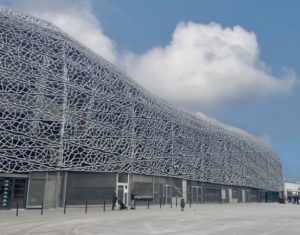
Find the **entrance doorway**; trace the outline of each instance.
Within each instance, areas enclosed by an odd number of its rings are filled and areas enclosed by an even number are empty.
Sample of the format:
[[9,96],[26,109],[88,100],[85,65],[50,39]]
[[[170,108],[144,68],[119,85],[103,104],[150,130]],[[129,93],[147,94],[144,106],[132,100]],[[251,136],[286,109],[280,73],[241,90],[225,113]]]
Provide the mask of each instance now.
[[12,207],[15,208],[17,207],[17,203],[19,207],[20,208],[25,208],[25,202],[26,192],[27,180],[25,179],[14,179],[13,195],[12,202]]
[[18,204],[19,209],[20,208],[25,208],[26,191],[27,185],[27,179],[21,178],[1,178],[0,176],[0,209],[5,209],[16,208]]
[[163,188],[163,194],[164,204],[170,204],[172,199],[172,185],[164,185]]
[[197,186],[192,186],[192,196],[191,200],[192,198],[192,203],[201,203],[201,187]]
[[118,183],[117,186],[117,197],[120,198],[125,205],[128,205],[128,183]]

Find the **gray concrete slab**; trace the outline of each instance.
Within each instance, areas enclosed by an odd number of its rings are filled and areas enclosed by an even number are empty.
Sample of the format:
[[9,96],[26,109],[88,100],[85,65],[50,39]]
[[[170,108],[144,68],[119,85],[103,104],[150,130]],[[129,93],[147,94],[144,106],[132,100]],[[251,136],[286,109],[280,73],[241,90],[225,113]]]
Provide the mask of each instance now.
[[0,211],[0,235],[48,234],[58,235],[81,234],[140,234],[144,235],[149,234],[197,234],[212,235],[216,234],[235,235],[252,235],[256,234],[271,235],[282,234],[286,235],[293,234],[300,234],[300,206],[294,205],[270,204],[218,204],[192,205],[192,208],[187,207],[183,212],[174,206],[172,209],[168,206],[161,209],[157,206],[151,206],[149,211],[146,207],[139,207],[135,210],[121,211],[109,211],[103,212],[102,208],[89,208],[87,214],[84,213],[84,208],[68,208],[65,216],[62,209],[53,209],[45,210],[42,217],[39,210],[20,210],[18,218],[15,215],[15,210],[7,211]]

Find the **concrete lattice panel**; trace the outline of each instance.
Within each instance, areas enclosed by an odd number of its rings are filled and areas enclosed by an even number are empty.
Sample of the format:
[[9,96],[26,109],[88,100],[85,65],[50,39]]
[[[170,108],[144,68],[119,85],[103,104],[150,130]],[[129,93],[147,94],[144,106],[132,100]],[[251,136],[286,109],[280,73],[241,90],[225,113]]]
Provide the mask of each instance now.
[[50,23],[0,7],[0,173],[63,170],[105,172],[120,172],[173,177],[220,184],[244,186],[279,191],[282,187],[282,178],[281,163],[271,150],[247,133],[202,117],[181,111],[150,94],[124,75],[119,72],[109,63],[62,32]]

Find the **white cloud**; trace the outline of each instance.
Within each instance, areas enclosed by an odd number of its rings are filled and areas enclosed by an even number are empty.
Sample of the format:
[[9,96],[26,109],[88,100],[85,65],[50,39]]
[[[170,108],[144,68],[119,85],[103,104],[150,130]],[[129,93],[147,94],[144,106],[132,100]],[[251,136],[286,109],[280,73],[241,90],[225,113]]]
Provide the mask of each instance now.
[[122,65],[126,72],[151,91],[157,95],[162,97],[174,103],[190,107],[198,107],[212,106],[231,102],[237,99],[252,97],[264,97],[276,94],[290,91],[296,82],[296,77],[292,72],[288,72],[281,78],[277,78],[271,75],[264,63],[259,58],[259,49],[255,34],[252,32],[248,32],[238,25],[232,28],[222,28],[219,24],[213,23],[207,25],[190,22],[186,23],[183,22],[178,24],[173,34],[172,41],[165,47],[157,47],[150,50],[141,55],[129,54],[125,55]]
[[103,31],[101,24],[93,14],[91,7],[90,2],[86,0],[80,1],[76,0],[71,2],[69,1],[56,1],[58,0],[47,1],[27,0],[25,4],[20,5],[19,2],[17,4],[20,8],[36,16],[54,24],[65,32],[103,57],[113,63],[116,63],[117,53],[114,43]]
[[88,15],[84,10],[81,14],[79,11],[80,18],[76,11],[71,10],[65,13],[47,13],[42,17],[47,20],[51,20],[54,24],[63,29],[67,33],[72,36],[85,45],[97,53],[113,63],[116,63],[117,53],[115,49],[113,41],[108,38],[103,32],[100,25],[97,21],[95,17]]
[[262,98],[291,91],[297,81],[296,76],[292,71],[287,71],[281,78],[275,77],[271,74],[270,70],[259,58],[259,48],[255,33],[247,31],[241,27],[225,28],[215,22],[208,25],[190,22],[182,22],[178,24],[173,34],[172,39],[166,47],[155,47],[141,54],[136,54],[129,52],[121,54],[117,52],[114,43],[104,32],[99,21],[93,14],[89,0],[71,2],[63,1],[62,5],[60,1],[55,3],[35,0],[31,0],[22,5],[27,12],[51,22],[105,58],[118,66],[144,87],[158,96],[178,105],[184,106],[189,109],[198,110],[202,108],[226,104],[250,98]]

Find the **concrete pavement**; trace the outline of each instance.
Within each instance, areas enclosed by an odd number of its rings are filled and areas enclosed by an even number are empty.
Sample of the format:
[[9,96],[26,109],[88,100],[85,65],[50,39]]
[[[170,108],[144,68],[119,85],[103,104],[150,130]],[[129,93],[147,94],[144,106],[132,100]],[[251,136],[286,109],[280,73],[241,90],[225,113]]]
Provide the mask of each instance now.
[[20,210],[18,218],[15,215],[15,210],[7,211],[0,211],[0,235],[51,234],[52,235],[95,234],[195,234],[211,235],[216,234],[232,235],[236,234],[249,235],[259,234],[270,235],[282,234],[286,235],[293,234],[300,234],[300,206],[295,205],[254,203],[252,204],[214,204],[192,205],[192,208],[187,207],[182,213],[179,208],[166,206],[161,209],[157,206],[150,206],[149,210],[145,207],[138,206],[136,210],[120,211],[113,211],[107,210],[105,213],[101,207],[88,208],[88,212],[85,214],[84,208],[67,208],[67,212],[64,216],[63,209],[53,209],[45,210],[42,217],[39,210]]

